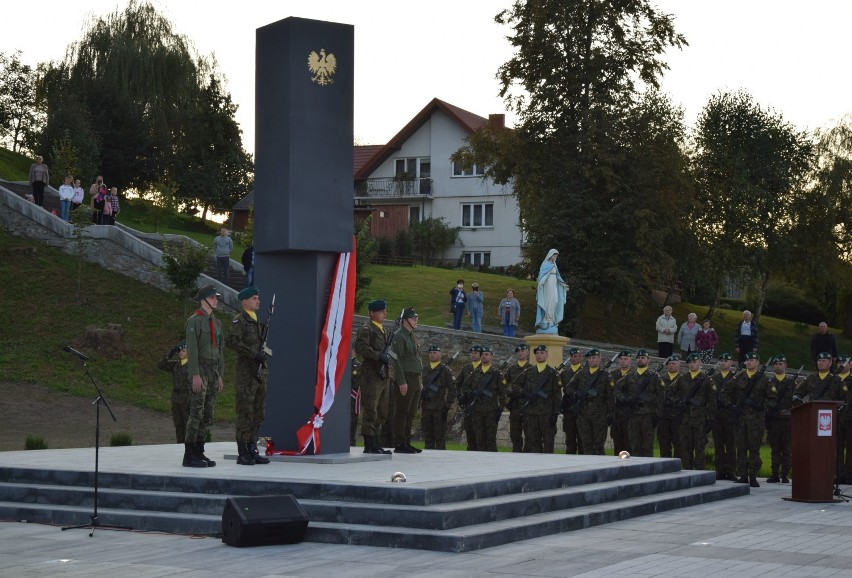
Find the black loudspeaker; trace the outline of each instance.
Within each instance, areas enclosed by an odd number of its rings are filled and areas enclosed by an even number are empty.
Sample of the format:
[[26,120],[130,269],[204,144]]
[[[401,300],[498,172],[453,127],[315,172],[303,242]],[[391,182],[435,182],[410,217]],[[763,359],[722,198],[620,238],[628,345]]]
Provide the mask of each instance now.
[[300,543],[304,539],[309,521],[304,510],[292,495],[246,497],[228,497],[222,515],[222,542],[237,547]]

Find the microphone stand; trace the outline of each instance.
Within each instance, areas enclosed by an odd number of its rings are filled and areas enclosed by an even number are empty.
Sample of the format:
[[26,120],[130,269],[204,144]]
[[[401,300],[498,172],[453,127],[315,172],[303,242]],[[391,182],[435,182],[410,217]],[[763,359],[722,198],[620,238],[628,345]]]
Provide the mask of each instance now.
[[61,531],[92,527],[88,537],[93,537],[94,532],[96,527],[128,530],[133,529],[128,527],[108,526],[100,524],[98,516],[98,492],[99,470],[99,459],[100,415],[100,407],[102,403],[109,413],[113,421],[117,421],[102,392],[88,368],[87,363],[88,357],[82,353],[68,346],[64,346],[64,350],[76,356],[80,361],[84,370],[95,389],[98,395],[91,405],[96,405],[95,450],[94,487],[93,504],[93,514],[90,516],[91,524],[85,524],[61,527]]

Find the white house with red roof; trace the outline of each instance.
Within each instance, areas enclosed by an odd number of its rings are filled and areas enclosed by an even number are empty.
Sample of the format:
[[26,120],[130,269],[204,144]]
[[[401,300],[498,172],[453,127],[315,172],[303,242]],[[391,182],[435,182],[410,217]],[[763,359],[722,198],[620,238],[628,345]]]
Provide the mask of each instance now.
[[411,222],[430,217],[443,217],[450,226],[461,227],[460,241],[443,256],[449,260],[461,260],[468,265],[507,266],[519,263],[522,258],[523,234],[519,224],[519,210],[510,185],[497,185],[488,179],[483,179],[479,168],[464,170],[450,161],[450,156],[465,144],[463,139],[488,123],[505,124],[504,115],[498,114],[484,118],[435,98],[425,107],[385,145],[356,146],[354,153],[355,212],[359,219],[372,214],[371,233],[378,237],[392,237]]

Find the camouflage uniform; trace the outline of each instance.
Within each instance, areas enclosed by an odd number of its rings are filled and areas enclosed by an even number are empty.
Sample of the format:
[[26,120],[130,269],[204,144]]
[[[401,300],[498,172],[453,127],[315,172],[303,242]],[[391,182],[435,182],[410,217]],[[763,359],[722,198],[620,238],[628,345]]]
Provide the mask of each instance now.
[[691,470],[705,470],[705,450],[707,442],[707,436],[716,408],[716,385],[705,372],[699,370],[694,377],[690,371],[685,372],[677,382],[675,396],[677,400],[679,442],[679,446],[682,469]]
[[[616,403],[614,406],[613,417],[613,422],[610,428],[610,435],[613,441],[613,449],[615,454],[623,450],[627,450],[632,455],[635,450],[629,442],[629,436],[628,432],[629,424],[629,413],[625,408],[620,406]],[[625,373],[620,367],[610,372],[612,384],[614,388],[621,388],[627,380],[627,376],[635,372],[633,369],[628,369]]]
[[186,430],[185,444],[204,443],[209,432],[209,427],[212,422],[218,390],[218,379],[224,375],[224,341],[221,322],[212,313],[209,315],[199,308],[186,322],[187,355],[187,372],[190,379],[195,375],[200,375],[203,383],[201,391],[197,393],[189,392],[189,409]]
[[455,384],[451,369],[443,362],[432,368],[428,362],[423,368],[422,373],[421,423],[426,449],[446,450],[446,423],[444,416],[451,406],[456,395]]
[[519,406],[519,411],[523,416],[523,423],[525,443],[524,452],[529,453],[554,453],[554,431],[550,424],[551,417],[558,415],[561,402],[561,383],[558,375],[554,368],[544,364],[543,370],[539,370],[537,363],[532,363],[530,369],[522,372],[519,378],[512,382],[514,391],[518,394],[516,402]]
[[786,479],[792,466],[791,449],[791,418],[792,398],[795,387],[795,377],[782,375],[780,381],[774,372],[768,379],[769,386],[776,388],[776,395],[768,401],[765,422],[768,440],[771,450],[771,477],[766,481],[779,481],[779,476]]
[[361,395],[361,434],[366,437],[378,438],[381,425],[386,419],[390,378],[393,370],[389,367],[385,378],[381,377],[379,372],[382,365],[378,358],[384,350],[388,337],[384,329],[369,319],[359,330],[354,345],[355,353],[363,359],[359,371],[359,380]]
[[642,375],[636,371],[629,373],[626,379],[616,389],[616,403],[621,405],[628,418],[628,430],[630,454],[642,457],[653,457],[654,425],[657,413],[662,401],[662,388],[659,375],[646,367]]
[[[394,446],[410,446],[413,419],[416,414],[422,388],[421,373],[423,368],[419,344],[415,333],[404,327],[397,333],[391,349],[397,355],[393,362],[395,379],[393,388],[394,408],[394,414],[392,432]],[[407,384],[407,393],[403,396],[398,386],[401,382]]]
[[841,381],[838,376],[830,373],[820,375],[819,372],[813,372],[801,383],[795,389],[794,394],[801,399],[808,401],[835,401],[840,400]]
[[523,414],[519,411],[525,402],[520,396],[520,392],[515,387],[515,382],[531,365],[527,359],[525,361],[512,363],[505,372],[503,382],[508,392],[509,399],[508,403],[509,415],[509,432],[512,445],[512,451],[516,453],[524,452]]
[[576,391],[575,382],[571,383],[572,378],[578,373],[583,366],[581,365],[567,365],[564,369],[561,376],[561,381],[564,387],[561,410],[563,418],[562,425],[566,447],[566,454],[583,454],[583,447],[577,427],[577,414],[566,410],[575,403],[574,394]]
[[351,374],[350,397],[350,446],[356,446],[356,440],[358,417],[360,413],[360,391],[358,381],[359,364],[356,358],[352,358]]
[[165,355],[158,363],[158,368],[164,371],[169,372],[172,376],[171,409],[176,436],[177,443],[184,443],[186,439],[186,424],[188,417],[189,410],[190,382],[187,367],[187,363],[182,363],[180,359],[172,359]]
[[584,367],[573,381],[572,391],[575,400],[571,409],[577,416],[577,425],[584,452],[588,455],[604,455],[604,449],[609,421],[611,418],[613,407],[611,375],[601,366],[592,374],[589,367]]
[[465,381],[469,378],[471,374],[481,366],[481,361],[471,362],[465,365],[460,369],[459,374],[456,378],[459,399],[458,404],[459,411],[462,415],[464,429],[467,447],[467,451],[478,451],[476,436],[474,432],[472,416],[463,411],[463,405],[461,397],[462,393],[461,388]]
[[[732,409],[732,418],[736,420],[735,427],[737,457],[736,462],[741,482],[746,476],[754,479],[762,464],[760,453],[764,432],[764,414],[767,400],[774,396],[772,389],[765,376],[758,371],[750,377],[747,371],[743,370],[736,377],[730,391],[731,397],[729,402]],[[746,399],[745,395],[753,381],[753,386],[750,394]]]
[[459,387],[459,394],[465,402],[465,414],[470,416],[473,434],[474,446],[480,451],[497,452],[496,439],[498,421],[506,400],[506,391],[499,371],[492,365],[486,369],[482,364],[477,369],[471,372]]
[[660,457],[672,458],[680,455],[679,442],[679,430],[677,422],[677,412],[675,406],[677,402],[676,390],[682,372],[672,377],[666,370],[661,377],[661,402],[658,408],[656,432],[660,451]]
[[838,482],[848,484],[852,481],[852,411],[850,411],[850,403],[852,403],[852,374],[842,374],[838,377],[840,380],[839,393],[839,401],[845,402],[845,408],[839,412],[838,419],[839,428],[838,437],[839,467],[838,476]]
[[236,366],[235,397],[236,421],[235,426],[235,435],[237,443],[252,443],[256,441],[259,429],[264,419],[268,371],[265,367],[261,367],[260,379],[256,378],[259,363],[255,358],[262,345],[263,325],[244,310],[233,317],[225,345],[237,353]]
[[730,401],[733,395],[732,391],[734,384],[735,371],[715,373],[712,377],[716,387],[716,395],[717,409],[713,422],[713,438],[717,479],[735,481],[735,461],[736,457],[735,438],[735,427],[731,412]]

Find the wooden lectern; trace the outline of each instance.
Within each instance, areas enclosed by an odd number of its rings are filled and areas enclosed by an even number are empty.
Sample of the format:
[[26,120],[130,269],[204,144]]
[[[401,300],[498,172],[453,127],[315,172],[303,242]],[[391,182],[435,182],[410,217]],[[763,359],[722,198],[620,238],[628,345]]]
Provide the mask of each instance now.
[[793,473],[791,501],[818,503],[835,501],[833,496],[836,462],[837,418],[838,402],[824,401],[813,401],[792,408],[791,436],[792,466]]

